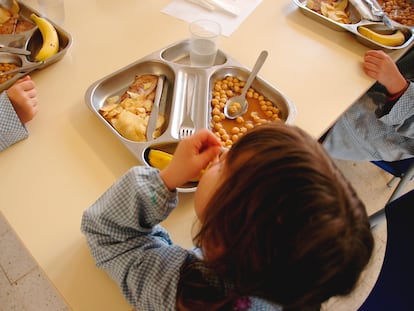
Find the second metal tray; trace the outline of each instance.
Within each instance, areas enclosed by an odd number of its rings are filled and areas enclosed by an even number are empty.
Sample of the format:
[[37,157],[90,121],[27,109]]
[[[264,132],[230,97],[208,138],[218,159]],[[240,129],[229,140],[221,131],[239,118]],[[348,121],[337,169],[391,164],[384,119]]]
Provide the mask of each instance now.
[[[31,52],[31,55],[27,56],[3,52],[0,51],[0,63],[9,62],[18,66],[19,67],[29,65],[31,68],[23,73],[18,73],[3,83],[0,84],[0,92],[8,88],[17,80],[31,72],[48,66],[58,61],[64,57],[72,42],[72,38],[70,34],[52,21],[50,21],[57,31],[59,39],[60,48],[58,53],[42,62],[38,62],[33,59],[41,47],[43,41],[42,40],[41,34],[36,24],[31,30],[16,34],[0,34],[0,44],[10,47],[21,48],[25,49]],[[30,15],[33,13],[41,17],[40,13],[28,6],[18,1],[20,8],[19,17],[30,22]]]
[[376,49],[396,50],[405,48],[410,45],[413,39],[413,29],[393,21],[392,22],[396,29],[398,29],[402,31],[405,37],[405,41],[402,45],[396,46],[390,46],[381,44],[362,35],[358,31],[358,27],[364,26],[372,29],[383,30],[387,27],[381,22],[364,19],[355,7],[349,1],[348,7],[351,23],[349,24],[344,24],[337,22],[314,11],[307,7],[307,0],[293,0],[295,4],[299,7],[303,14],[337,31],[347,31],[353,34],[359,42],[371,48]]

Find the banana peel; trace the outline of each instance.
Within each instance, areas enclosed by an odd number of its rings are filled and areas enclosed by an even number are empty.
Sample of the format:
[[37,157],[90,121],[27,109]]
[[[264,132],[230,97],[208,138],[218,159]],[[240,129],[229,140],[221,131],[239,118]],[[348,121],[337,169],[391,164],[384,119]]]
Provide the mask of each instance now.
[[[167,166],[171,161],[173,157],[173,155],[169,153],[160,150],[152,149],[151,149],[148,154],[148,161],[151,166],[160,170],[162,170],[167,167]],[[197,177],[192,180],[189,181],[191,182],[198,182],[205,170],[203,170]]]
[[382,34],[374,31],[369,28],[364,26],[360,26],[358,29],[358,32],[365,37],[381,44],[387,46],[391,46],[393,47],[402,45],[405,41],[405,37],[404,33],[400,30],[399,29],[394,32],[391,34]]

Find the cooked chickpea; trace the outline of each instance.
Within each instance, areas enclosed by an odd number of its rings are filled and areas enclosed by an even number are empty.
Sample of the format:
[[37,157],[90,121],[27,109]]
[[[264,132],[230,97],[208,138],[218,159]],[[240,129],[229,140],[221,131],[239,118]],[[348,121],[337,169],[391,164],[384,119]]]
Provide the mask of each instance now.
[[214,108],[212,112],[213,115],[220,115],[220,109],[216,108]]
[[236,122],[240,124],[244,122],[244,118],[242,116],[238,116],[236,119]]
[[217,132],[218,131],[223,128],[223,127],[222,123],[219,122],[214,124],[214,128]]
[[238,127],[234,127],[231,129],[231,133],[234,134],[238,134],[240,132],[240,128]]
[[221,115],[213,115],[213,121],[216,122],[220,122],[222,120],[220,116]]

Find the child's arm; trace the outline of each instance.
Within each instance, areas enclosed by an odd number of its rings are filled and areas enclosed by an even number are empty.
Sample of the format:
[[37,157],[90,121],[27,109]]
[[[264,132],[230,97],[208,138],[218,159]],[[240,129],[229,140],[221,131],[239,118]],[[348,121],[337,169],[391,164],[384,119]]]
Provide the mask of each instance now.
[[26,77],[17,81],[6,91],[0,94],[0,152],[13,144],[28,137],[28,133],[24,125],[27,122],[32,119],[37,112],[37,95],[34,82],[33,82],[28,75]]
[[98,267],[107,271],[118,284],[128,301],[139,310],[156,310],[156,305],[162,310],[172,309],[167,306],[175,306],[176,284],[178,280],[180,267],[188,255],[187,251],[173,244],[167,232],[157,224],[166,218],[177,203],[177,194],[168,190],[159,176],[158,170],[148,167],[133,167],[112,185],[92,206],[85,211],[82,219],[81,230],[85,234],[91,253],[95,260]]
[[408,82],[401,73],[395,63],[388,54],[381,50],[371,50],[367,51],[364,57],[364,61],[363,68],[366,74],[380,83],[386,88],[390,95],[398,94],[402,95],[404,91],[408,88]]
[[7,90],[7,94],[22,124],[24,124],[33,119],[38,110],[37,90],[35,84],[31,79],[29,75],[17,81]]

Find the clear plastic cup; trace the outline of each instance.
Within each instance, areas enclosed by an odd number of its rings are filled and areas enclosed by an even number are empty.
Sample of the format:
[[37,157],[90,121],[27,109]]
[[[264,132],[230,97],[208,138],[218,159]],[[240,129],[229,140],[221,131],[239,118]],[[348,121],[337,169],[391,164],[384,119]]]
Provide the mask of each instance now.
[[214,65],[218,48],[218,44],[219,38],[221,34],[221,28],[220,24],[210,20],[198,20],[191,23],[189,28],[191,36],[190,39],[190,61],[192,66],[201,66],[206,67]]

